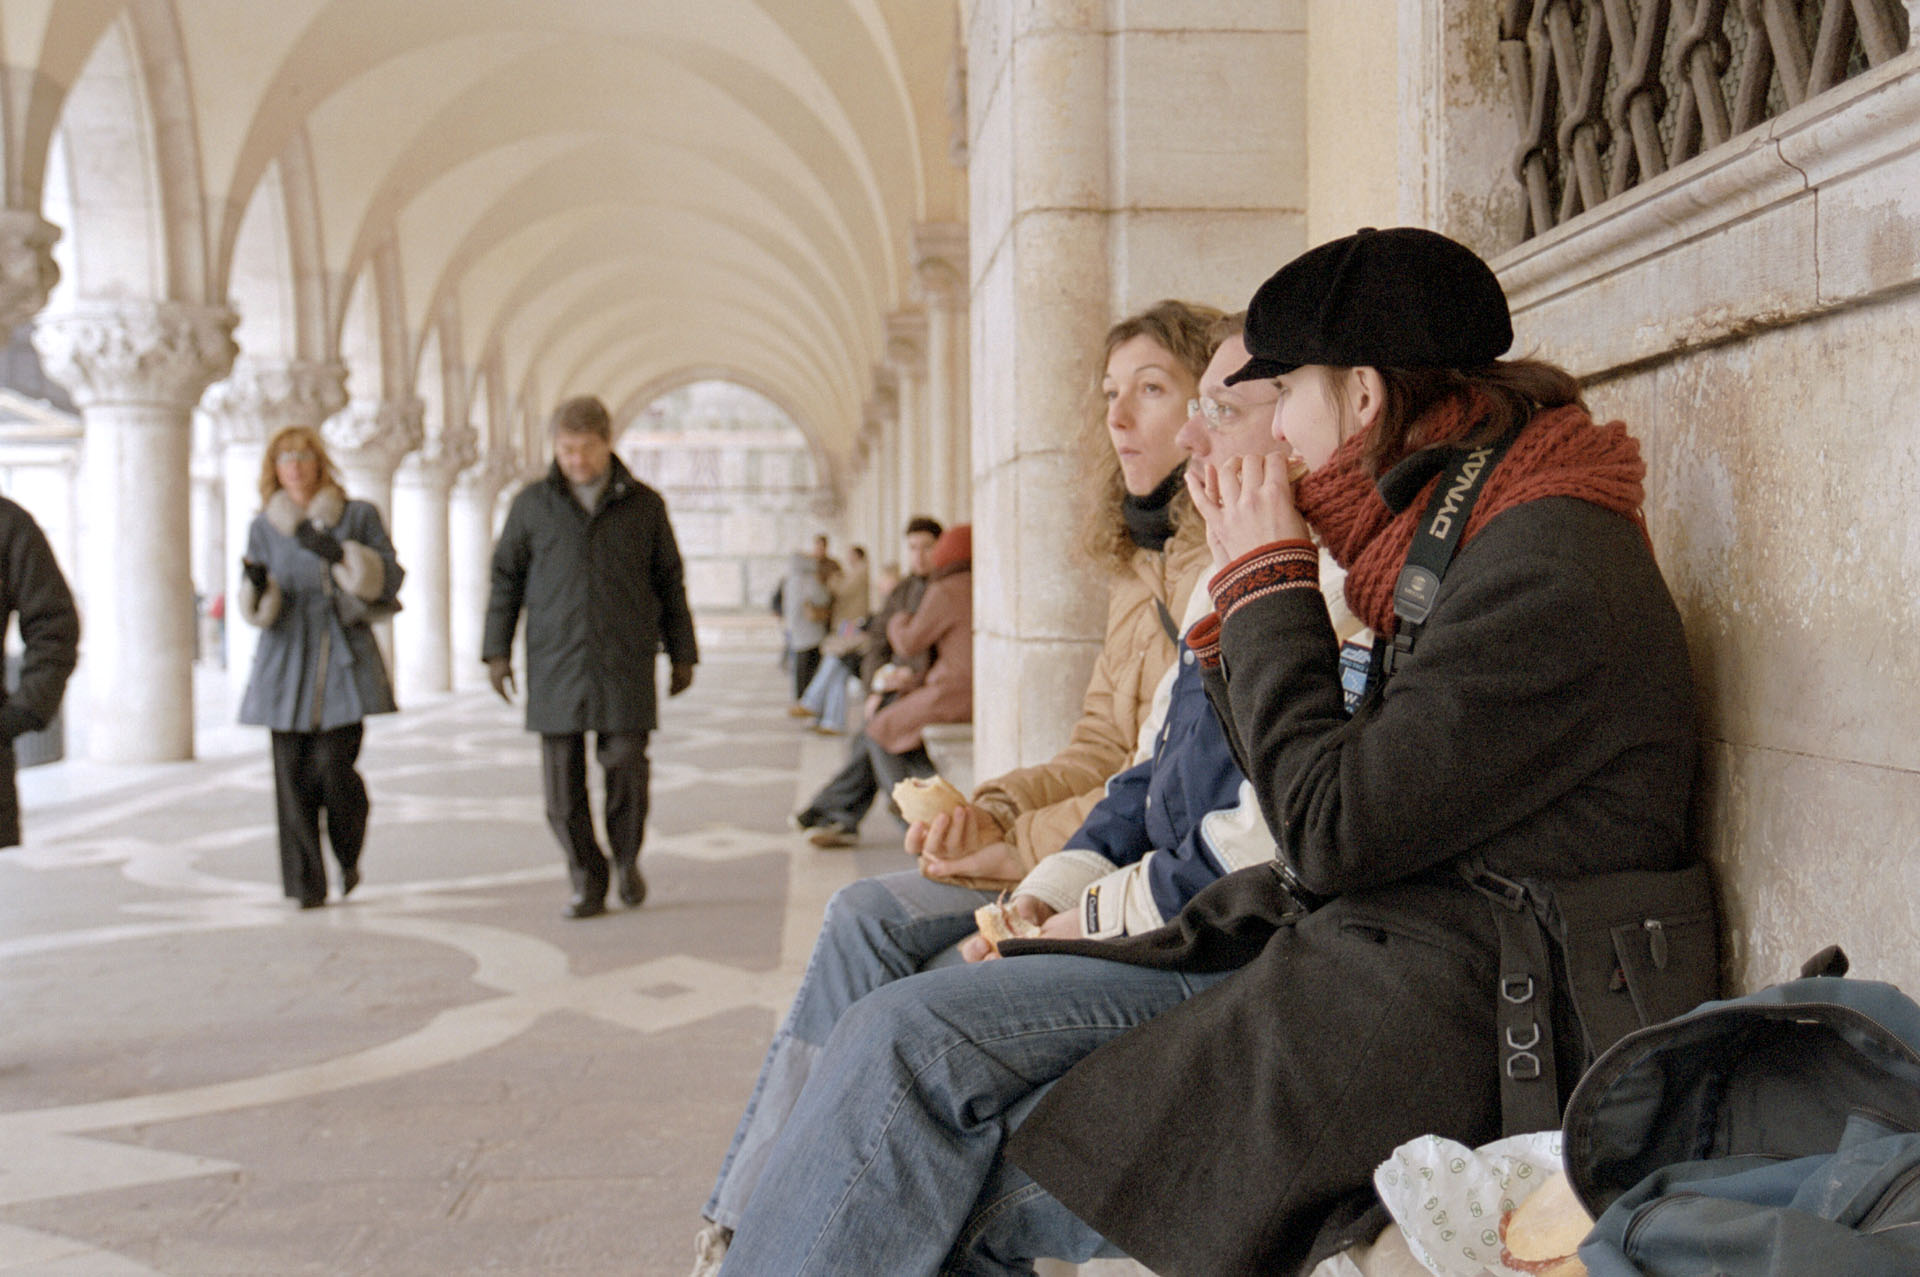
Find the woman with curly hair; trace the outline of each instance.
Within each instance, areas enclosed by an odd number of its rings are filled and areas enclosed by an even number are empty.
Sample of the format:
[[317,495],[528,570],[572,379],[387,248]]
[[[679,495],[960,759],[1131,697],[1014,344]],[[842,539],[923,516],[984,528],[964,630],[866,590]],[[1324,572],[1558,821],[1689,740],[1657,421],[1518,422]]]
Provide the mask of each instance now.
[[238,602],[241,617],[262,630],[240,709],[240,722],[271,729],[283,892],[306,909],[325,904],[329,888],[320,843],[321,812],[340,872],[342,898],[356,887],[369,807],[365,787],[355,768],[365,716],[396,711],[389,677],[368,621],[392,609],[404,575],[376,508],[346,497],[317,431],[296,425],[276,432],[265,451],[259,487],[263,508],[250,525]]

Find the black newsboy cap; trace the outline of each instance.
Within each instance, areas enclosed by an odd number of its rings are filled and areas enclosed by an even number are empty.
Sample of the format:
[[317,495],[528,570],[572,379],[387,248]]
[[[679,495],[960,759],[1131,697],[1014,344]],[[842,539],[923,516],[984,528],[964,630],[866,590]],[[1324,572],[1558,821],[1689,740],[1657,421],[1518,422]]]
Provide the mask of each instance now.
[[1252,359],[1226,379],[1228,383],[1280,376],[1304,365],[1469,368],[1489,364],[1510,348],[1513,337],[1508,306],[1500,284],[1486,263],[1464,246],[1436,232],[1404,227],[1381,230],[1368,228],[1303,253],[1264,282],[1249,303],[1244,340]]

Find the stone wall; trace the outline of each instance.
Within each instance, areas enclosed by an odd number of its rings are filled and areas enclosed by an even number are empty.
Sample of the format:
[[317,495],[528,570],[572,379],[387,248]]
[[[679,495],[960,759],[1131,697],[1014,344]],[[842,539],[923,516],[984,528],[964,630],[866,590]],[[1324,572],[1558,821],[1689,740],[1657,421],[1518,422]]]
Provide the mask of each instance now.
[[[1822,944],[1841,942],[1860,974],[1920,989],[1920,856],[1920,746],[1910,729],[1920,712],[1920,524],[1911,501],[1920,472],[1920,155],[1920,54],[1910,51],[1494,259],[1514,306],[1518,350],[1542,353],[1587,377],[1596,414],[1626,419],[1647,448],[1649,530],[1690,632],[1706,744],[1699,838],[1721,873],[1733,980],[1746,989],[1787,977]],[[1438,228],[1485,247],[1517,238],[1510,204],[1459,198],[1493,179],[1456,148],[1447,181],[1417,170],[1407,203]],[[1436,109],[1486,124],[1509,99],[1497,68],[1483,59],[1457,60],[1424,78],[1441,88]],[[1447,34],[1446,14],[1427,14],[1429,33]],[[1436,37],[1428,52],[1460,48]]]

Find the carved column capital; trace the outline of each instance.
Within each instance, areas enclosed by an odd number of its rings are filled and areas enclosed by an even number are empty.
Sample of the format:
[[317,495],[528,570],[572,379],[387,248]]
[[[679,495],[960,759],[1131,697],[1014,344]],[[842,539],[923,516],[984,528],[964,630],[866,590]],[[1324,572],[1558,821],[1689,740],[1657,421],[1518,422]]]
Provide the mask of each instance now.
[[0,343],[10,338],[12,331],[41,310],[61,275],[52,250],[62,231],[30,210],[0,209]]
[[274,362],[254,361],[242,355],[227,378],[209,388],[200,405],[215,423],[215,447],[251,444],[263,445],[278,429],[301,425],[317,428],[346,404],[346,367],[342,363],[303,361]]
[[926,315],[922,312],[915,311],[897,311],[887,317],[887,334],[886,357],[898,376],[905,378],[916,378],[923,374],[927,336]]
[[523,467],[521,459],[509,448],[496,444],[459,473],[456,485],[459,490],[489,499],[519,478]]
[[238,317],[228,308],[174,302],[89,300],[64,314],[39,318],[32,339],[48,375],[63,384],[82,408],[98,404],[152,404],[191,408],[210,384],[228,374],[238,350],[231,337]]
[[863,426],[880,435],[897,421],[899,410],[899,396],[897,384],[889,370],[885,378],[877,377],[874,392],[863,406]]
[[967,289],[968,242],[966,225],[953,222],[929,222],[916,225],[913,235],[913,264],[916,298],[928,307],[954,308],[965,298]]
[[472,465],[478,457],[478,434],[470,428],[462,427],[442,431],[428,437],[421,448],[407,455],[400,465],[400,473],[416,483],[442,491],[450,489],[458,475]]
[[419,448],[424,441],[424,404],[415,398],[400,400],[350,400],[342,410],[326,420],[322,428],[323,438],[342,464],[391,472],[407,454]]

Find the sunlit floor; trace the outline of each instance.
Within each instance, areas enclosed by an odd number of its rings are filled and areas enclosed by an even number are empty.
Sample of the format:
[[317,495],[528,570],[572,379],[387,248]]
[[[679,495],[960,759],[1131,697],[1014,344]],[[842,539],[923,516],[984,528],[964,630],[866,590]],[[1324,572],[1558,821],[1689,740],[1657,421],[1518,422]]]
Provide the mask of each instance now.
[[885,815],[870,816],[868,842],[853,852],[816,852],[784,828],[785,815],[838,763],[843,743],[809,733],[786,716],[787,685],[770,652],[710,654],[691,693],[667,703],[653,746],[653,811],[643,863],[652,891],[643,908],[578,922],[561,919],[567,881],[539,801],[536,741],[490,693],[458,693],[370,722],[363,762],[374,805],[362,884],[350,901],[303,913],[279,893],[265,732],[209,724],[196,762],[124,769],[60,762],[21,773],[27,844],[0,859],[0,1274],[443,1274],[467,1272],[684,1274],[703,1200],[776,1018],[792,992],[828,894],[853,877],[902,865]]

